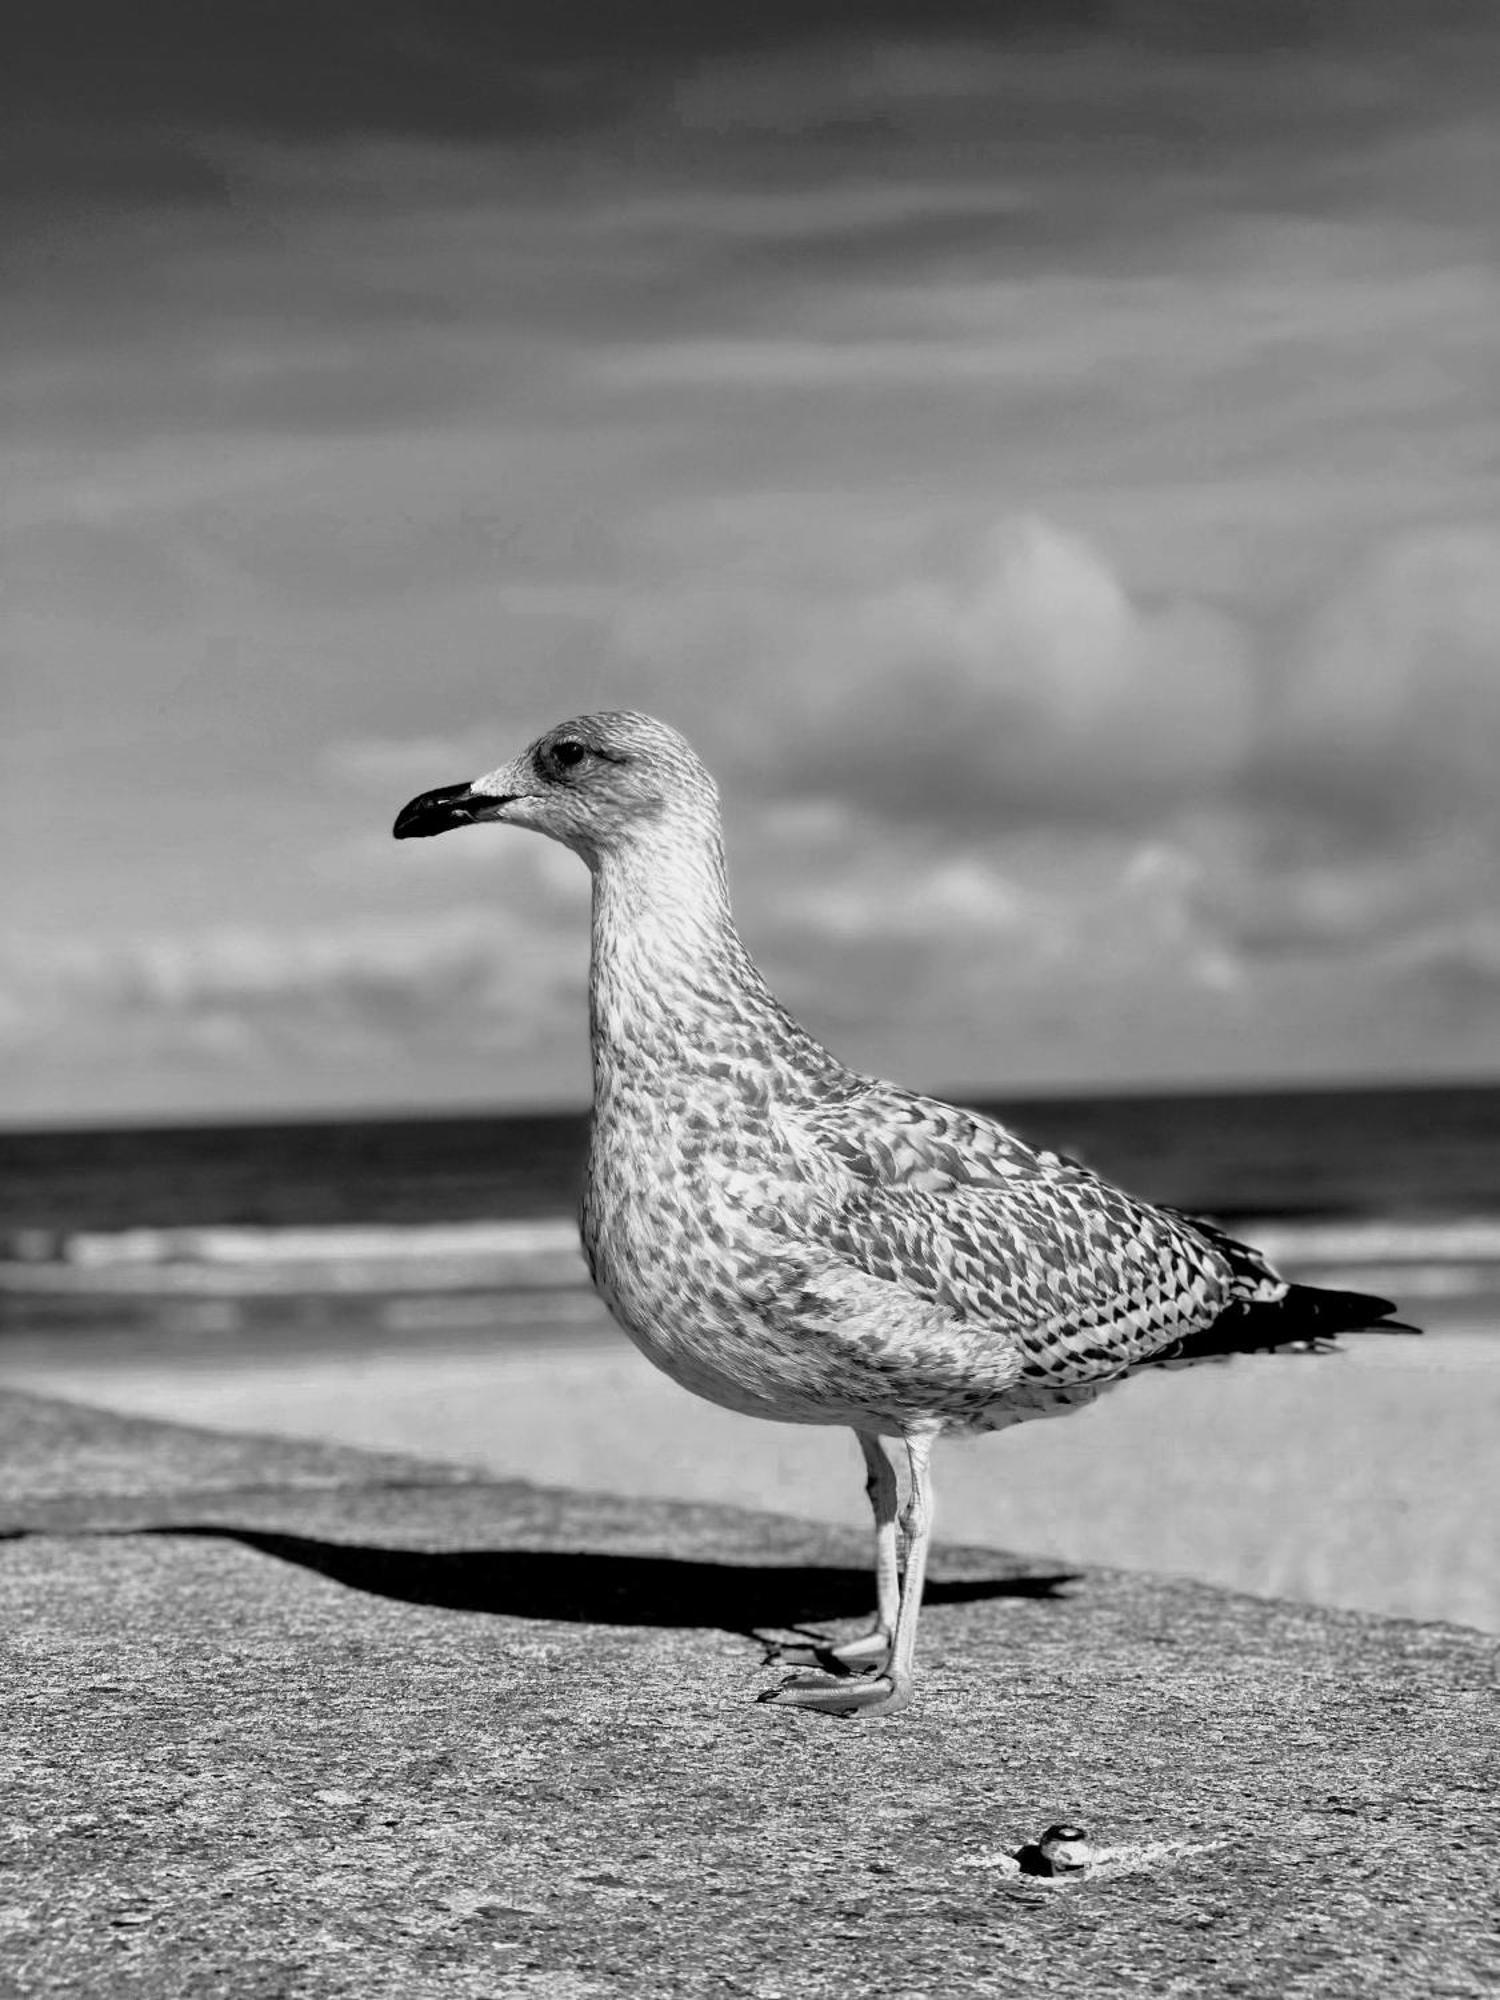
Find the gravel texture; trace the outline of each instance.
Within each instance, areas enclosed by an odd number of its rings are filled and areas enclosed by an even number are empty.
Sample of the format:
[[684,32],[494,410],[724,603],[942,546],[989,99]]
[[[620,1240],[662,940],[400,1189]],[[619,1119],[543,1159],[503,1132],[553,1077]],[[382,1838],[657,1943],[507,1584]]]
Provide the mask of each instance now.
[[[940,1548],[923,1625],[915,1706],[890,1718],[849,1722],[754,1703],[778,1677],[755,1633],[860,1615],[871,1597],[864,1538],[767,1514],[552,1492],[396,1458],[186,1430],[17,1395],[0,1402],[0,1994],[293,2000],[293,1996],[795,1996],[997,1994],[1481,1995],[1498,1982],[1494,1643],[1474,1632],[1261,1601],[1191,1584],[1092,1569],[1081,1576],[991,1550]],[[1087,1827],[1100,1858],[1087,1877],[1054,1882],[1019,1871],[1014,1857],[1055,1820]]]

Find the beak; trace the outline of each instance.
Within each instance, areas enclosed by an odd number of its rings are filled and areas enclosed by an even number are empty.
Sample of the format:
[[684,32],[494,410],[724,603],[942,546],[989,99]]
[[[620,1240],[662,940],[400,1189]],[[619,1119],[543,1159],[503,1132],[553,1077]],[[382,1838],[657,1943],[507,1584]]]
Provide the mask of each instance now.
[[437,788],[419,795],[402,808],[394,823],[393,834],[396,839],[430,837],[458,827],[498,816],[498,811],[517,794],[479,792],[468,782]]

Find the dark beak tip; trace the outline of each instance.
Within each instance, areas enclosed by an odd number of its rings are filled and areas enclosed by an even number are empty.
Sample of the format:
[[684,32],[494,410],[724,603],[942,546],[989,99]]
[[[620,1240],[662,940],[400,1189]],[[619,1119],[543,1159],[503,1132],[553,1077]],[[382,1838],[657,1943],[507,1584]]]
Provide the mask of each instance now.
[[470,784],[466,782],[430,790],[413,799],[398,813],[392,829],[394,839],[404,839],[432,837],[460,825],[472,823],[472,815],[463,810],[463,803],[473,795]]

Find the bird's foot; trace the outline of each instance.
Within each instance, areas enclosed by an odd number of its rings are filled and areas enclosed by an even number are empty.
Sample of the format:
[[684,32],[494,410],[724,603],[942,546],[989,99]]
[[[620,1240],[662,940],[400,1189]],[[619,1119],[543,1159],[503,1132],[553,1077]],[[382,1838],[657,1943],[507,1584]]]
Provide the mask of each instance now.
[[804,1676],[792,1677],[778,1688],[765,1690],[757,1699],[771,1705],[800,1707],[837,1715],[888,1713],[905,1706],[911,1695],[911,1677],[881,1673],[827,1680]]
[[777,1641],[766,1642],[766,1663],[817,1668],[828,1674],[837,1675],[847,1673],[849,1669],[883,1665],[889,1656],[893,1636],[889,1631],[878,1627],[846,1641],[835,1643],[810,1634],[804,1643]]

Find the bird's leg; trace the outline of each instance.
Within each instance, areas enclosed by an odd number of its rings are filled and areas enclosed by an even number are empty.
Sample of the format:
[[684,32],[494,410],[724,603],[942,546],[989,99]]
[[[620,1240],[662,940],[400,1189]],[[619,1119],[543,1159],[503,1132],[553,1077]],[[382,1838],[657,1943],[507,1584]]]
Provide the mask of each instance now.
[[907,1546],[892,1648],[884,1671],[843,1682],[797,1678],[761,1696],[761,1700],[843,1714],[888,1712],[906,1705],[911,1695],[916,1636],[933,1522],[933,1504],[930,1462],[937,1431],[914,1432],[905,1439],[911,1474],[911,1488],[902,1517]]
[[901,1706],[909,1699],[913,1680],[916,1639],[934,1518],[934,1503],[931,1472],[931,1457],[938,1433],[934,1430],[909,1435],[906,1442],[911,1478],[911,1489],[902,1523],[906,1538],[906,1554],[893,1647],[886,1677],[892,1685],[891,1706]]
[[884,1661],[889,1654],[901,1602],[901,1579],[898,1552],[898,1489],[895,1471],[877,1433],[855,1432],[867,1465],[866,1489],[875,1522],[877,1606],[875,1620],[868,1632],[832,1648],[833,1657],[847,1664],[870,1660]]
[[877,1609],[875,1621],[867,1632],[838,1644],[815,1641],[806,1645],[776,1644],[769,1656],[784,1664],[821,1666],[828,1670],[885,1661],[890,1652],[900,1601],[897,1518],[899,1497],[896,1474],[877,1433],[855,1431],[867,1468],[866,1489],[875,1522]]

